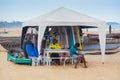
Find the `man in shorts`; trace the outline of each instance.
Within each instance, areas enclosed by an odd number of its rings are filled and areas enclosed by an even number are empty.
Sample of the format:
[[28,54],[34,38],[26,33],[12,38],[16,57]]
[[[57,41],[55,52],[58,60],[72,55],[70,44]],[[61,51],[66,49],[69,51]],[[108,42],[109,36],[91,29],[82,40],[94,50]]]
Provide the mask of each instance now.
[[77,50],[77,48],[81,45],[79,43],[75,43],[75,45],[70,48],[70,56],[77,59],[75,64],[75,68],[77,68],[78,63],[82,60],[84,64],[85,68],[87,68],[86,62],[83,54],[78,53]]

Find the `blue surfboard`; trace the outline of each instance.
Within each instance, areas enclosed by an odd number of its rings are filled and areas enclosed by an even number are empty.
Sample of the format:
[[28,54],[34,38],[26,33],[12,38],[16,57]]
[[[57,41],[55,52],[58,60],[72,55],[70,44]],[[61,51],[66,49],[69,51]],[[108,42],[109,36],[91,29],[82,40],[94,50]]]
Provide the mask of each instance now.
[[26,51],[29,57],[38,57],[39,56],[37,48],[32,45],[33,44],[29,44],[27,45],[26,46]]

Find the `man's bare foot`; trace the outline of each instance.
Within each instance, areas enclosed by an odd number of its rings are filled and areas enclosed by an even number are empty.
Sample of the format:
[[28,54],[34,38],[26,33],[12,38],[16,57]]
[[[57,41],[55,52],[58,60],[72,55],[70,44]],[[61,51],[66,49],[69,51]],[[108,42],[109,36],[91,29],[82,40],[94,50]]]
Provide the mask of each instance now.
[[87,66],[84,67],[87,68]]
[[77,65],[76,64],[74,68],[77,69]]

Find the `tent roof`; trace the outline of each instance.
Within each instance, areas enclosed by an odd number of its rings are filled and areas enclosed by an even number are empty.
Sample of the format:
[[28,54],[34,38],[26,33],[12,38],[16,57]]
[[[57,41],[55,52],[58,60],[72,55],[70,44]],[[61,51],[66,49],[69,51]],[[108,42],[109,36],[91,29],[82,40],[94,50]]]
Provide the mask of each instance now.
[[57,9],[45,14],[38,17],[30,20],[23,23],[23,27],[24,26],[28,25],[27,26],[31,25],[35,26],[38,25],[36,26],[43,25],[47,24],[47,26],[56,26],[60,25],[61,27],[61,25],[65,26],[65,25],[67,26],[72,25],[72,26],[76,25],[80,26],[80,25],[85,26],[89,25],[87,26],[98,26],[98,24],[105,22],[88,16],[72,10],[71,9],[63,8],[65,7],[61,7]]
[[61,7],[62,8],[59,8],[50,12],[45,14],[38,17],[25,22],[24,22],[22,26],[24,27],[27,26],[37,26],[39,27],[38,34],[38,50],[40,54],[40,52],[42,40],[45,30],[47,26],[75,26],[92,27],[90,26],[98,27],[98,31],[99,35],[100,43],[102,58],[102,62],[104,63],[105,47],[106,36],[106,32],[105,27],[106,29],[106,24],[105,22],[98,19],[93,18],[88,16],[72,10],[70,9],[65,8]]

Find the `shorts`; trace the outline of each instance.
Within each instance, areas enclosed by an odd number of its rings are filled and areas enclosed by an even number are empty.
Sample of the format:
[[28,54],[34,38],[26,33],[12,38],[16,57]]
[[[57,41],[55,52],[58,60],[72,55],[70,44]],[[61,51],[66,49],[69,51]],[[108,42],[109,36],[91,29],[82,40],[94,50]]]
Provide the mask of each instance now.
[[82,55],[77,55],[75,54],[71,57],[75,58],[82,57]]
[[81,51],[80,53],[81,55],[85,55],[86,53],[86,51]]

